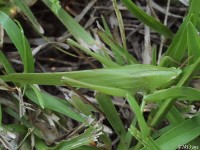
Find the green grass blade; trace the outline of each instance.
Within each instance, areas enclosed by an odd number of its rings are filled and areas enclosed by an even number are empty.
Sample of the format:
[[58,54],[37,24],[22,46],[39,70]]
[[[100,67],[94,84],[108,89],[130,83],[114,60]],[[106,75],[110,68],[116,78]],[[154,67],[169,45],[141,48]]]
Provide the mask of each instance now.
[[130,126],[129,130],[132,135],[140,142],[146,147],[148,148],[146,149],[153,150],[160,150],[159,146],[158,146],[154,140],[150,137],[145,138],[143,137],[142,136],[141,132],[137,130],[134,126]]
[[[184,21],[181,26],[180,26],[178,31],[174,38],[173,39],[172,43],[170,45],[164,55],[167,56],[168,56],[174,59],[175,61],[180,62],[184,55],[187,47],[187,37],[186,24],[187,20],[184,20]],[[171,63],[170,61],[169,63],[162,65],[165,66],[169,66],[167,65]]]
[[82,146],[78,148],[73,149],[76,150],[99,150],[99,148],[92,146]]
[[80,49],[86,53],[90,55],[97,60],[103,64],[107,67],[115,67],[119,66],[118,64],[106,58],[99,54],[93,52],[89,49],[86,48],[82,46],[76,42],[70,39],[67,40],[67,41],[69,45],[76,47]]
[[32,55],[30,46],[27,39],[26,39],[24,35],[20,29],[14,22],[11,18],[2,12],[0,12],[0,23],[6,31],[12,41],[17,49],[21,57],[24,67],[24,71],[27,72],[33,72],[34,68],[34,62],[33,57]]
[[28,19],[37,31],[42,34],[44,33],[44,30],[43,29],[37,21],[32,12],[25,2],[22,0],[13,0],[14,5],[18,7]]
[[52,7],[51,8],[53,11],[54,12],[57,14],[61,7],[59,0],[50,0],[52,3]]
[[[110,150],[111,148],[112,150],[112,142],[109,135],[106,131],[103,131],[103,132],[102,136],[101,134],[99,140],[101,140],[104,144],[104,149]],[[87,150],[87,149],[86,148],[86,150]]]
[[[95,41],[89,33],[73,19],[64,9],[59,6],[61,5],[55,5],[52,1],[48,0],[42,0],[42,1],[56,16],[65,26],[67,28],[77,41],[86,43],[87,45],[91,46],[95,44]],[[56,9],[52,9],[56,7],[57,7],[59,7]]]
[[100,37],[112,50],[115,55],[116,58],[115,58],[118,63],[124,65],[125,63],[130,64],[134,63],[138,63],[138,61],[132,56],[127,52],[124,52],[128,50],[126,50],[117,43],[113,38],[109,36],[105,33],[99,30],[97,31],[99,32],[97,32]]
[[113,38],[112,34],[108,25],[103,15],[101,17],[104,29],[106,34],[112,38]]
[[157,32],[171,39],[172,39],[174,35],[170,29],[169,29],[161,23],[155,19],[151,16],[148,15],[142,10],[137,6],[130,0],[122,0],[122,2],[131,13],[135,16],[141,21],[148,26]]
[[152,59],[151,64],[156,66],[157,64],[157,51],[156,47],[153,47],[152,54]]
[[174,98],[178,98],[178,100],[185,100],[194,101],[198,101],[200,96],[200,90],[189,87],[172,87],[172,88],[156,91],[152,94],[147,95],[143,98],[148,102],[157,101],[162,101],[163,99]]
[[18,133],[26,134],[28,130],[28,129],[25,125],[19,124],[8,124],[4,126],[6,127],[5,128],[9,130],[13,130]]
[[[200,115],[199,115],[187,120],[173,128],[165,133],[159,138],[156,141],[156,142],[160,147],[162,149],[177,149],[179,145],[180,146],[186,144],[194,139],[200,135]],[[146,148],[141,149],[144,150],[146,150]]]
[[[18,121],[19,121],[28,128],[33,128],[33,126],[29,121],[22,117],[23,118],[20,117],[18,113],[11,109],[7,107],[8,108],[5,108],[2,110],[14,118]],[[34,127],[33,133],[42,139],[43,139],[43,136],[41,131],[36,127]]]
[[[191,3],[188,15],[187,15],[176,34],[173,40],[165,54],[165,56],[169,56],[173,58],[175,60],[179,62],[180,62],[184,55],[185,55],[185,51],[187,48],[187,30],[186,30],[188,22],[191,21],[192,21],[193,24],[196,24],[196,19],[199,15],[199,11],[200,11],[198,6],[200,5],[200,1],[198,0],[192,0]],[[192,15],[195,19],[191,20]]]
[[[92,142],[96,141],[98,137],[102,134],[100,130],[102,129],[100,128],[89,128],[82,134],[78,136],[67,140],[63,140],[62,142],[58,143],[57,144],[57,145],[53,147],[49,147],[47,146],[39,139],[36,140],[36,149],[39,150],[70,150],[74,149],[77,150],[86,150],[86,148],[81,146],[87,145]],[[85,147],[88,148],[87,150],[97,150],[89,147]]]
[[111,98],[107,95],[99,93],[97,93],[96,96],[96,98],[99,104],[101,109],[102,109],[106,116],[106,117],[112,126],[115,131],[119,136],[122,141],[125,139],[126,131],[117,111],[111,100]]
[[188,39],[187,37],[188,51],[188,57],[191,57],[190,61],[189,59],[190,64],[193,64],[200,56],[200,39],[198,33],[198,32],[195,27],[190,21],[187,26],[187,33]]
[[43,110],[44,108],[44,101],[42,95],[41,94],[41,90],[40,92],[39,87],[37,87],[34,85],[30,85],[31,89],[32,88],[36,95],[40,106],[41,106]]
[[[119,26],[119,28],[121,36],[123,46],[124,50],[127,50],[126,40],[125,33],[124,24],[122,18],[121,13],[118,7],[117,2],[116,0],[113,0],[113,4],[114,8],[117,18]],[[124,53],[129,53],[126,51],[124,51]]]
[[[128,147],[129,148],[131,144],[133,138],[132,134],[128,131],[123,142],[122,139],[118,145],[117,144],[117,149],[115,150],[119,150],[126,149]],[[126,141],[126,145],[124,145],[124,141]],[[133,118],[136,120],[137,120],[137,118]]]
[[2,129],[2,107],[0,103],[0,129]]
[[144,119],[143,115],[139,106],[135,98],[129,94],[126,94],[126,98],[130,105],[132,109],[135,113],[135,114],[137,117],[140,128],[140,132],[142,133],[142,137],[145,138],[147,138],[148,134],[149,128],[146,123]]
[[179,86],[188,85],[190,82],[199,71],[200,63],[200,58],[197,59],[199,60],[197,60],[191,65],[184,68],[182,78],[179,80],[178,85]]
[[50,150],[48,148],[42,140],[38,138],[36,138],[35,141],[36,145],[35,143],[35,149],[38,150]]
[[[113,41],[115,41],[113,37],[106,21],[104,17],[102,16],[101,16],[104,28],[104,31],[101,31],[104,36],[105,33],[105,36],[109,38]],[[109,46],[111,49],[114,56],[114,58],[119,65],[123,65],[124,63],[124,61],[121,55],[118,54],[113,47],[109,45]],[[97,33],[100,37],[107,45],[112,43],[108,42],[109,39],[107,40],[103,38],[103,35],[101,38],[100,30],[96,30],[100,32],[97,32]],[[115,44],[112,46],[116,46]],[[124,53],[121,54],[124,55]],[[117,44],[118,46],[118,43]],[[120,48],[120,45],[119,46]]]
[[[46,108],[52,110],[65,115],[71,118],[80,122],[85,122],[85,119],[87,118],[82,118],[84,117],[74,111],[71,107],[67,106],[68,105],[64,103],[58,99],[45,93],[40,93],[42,97],[45,109]],[[36,94],[35,93],[32,89],[28,88],[25,93],[26,96],[32,101],[37,104],[39,104],[39,101]]]
[[121,46],[116,43],[112,37],[110,37],[103,32],[98,30],[97,33],[100,37],[102,41],[108,45],[112,51],[112,52],[114,56],[114,58],[117,64],[122,65],[126,64],[127,60],[125,54],[122,49],[123,49]]
[[[36,150],[51,150],[54,149],[50,147],[48,148],[45,143],[41,140],[37,138],[36,141],[36,145],[35,146]],[[73,150],[99,150],[101,149],[91,146],[83,145],[85,146],[76,147],[78,148],[73,148]]]
[[0,9],[1,11],[10,16],[14,15],[13,14],[13,11],[14,7],[13,3],[10,3],[10,1],[6,1],[5,3],[5,1],[1,4]]
[[183,122],[184,120],[183,116],[182,115],[179,111],[175,106],[172,106],[170,109],[169,113],[167,114],[167,118],[170,123],[170,124],[174,126],[179,124]]
[[0,53],[0,64],[2,64],[4,68],[5,69],[7,74],[14,73],[15,73],[15,71],[10,63],[6,57],[2,52],[1,50]]
[[[175,101],[174,99],[168,99],[164,101],[160,106],[160,108],[152,119],[149,124],[153,127],[158,125],[160,121],[162,121],[165,117],[169,111],[170,109],[173,105]],[[193,76],[197,73],[198,70],[199,72],[200,62],[200,58],[192,65],[191,65],[184,70],[186,71],[183,71],[183,75],[182,77],[177,84],[177,86],[180,86],[178,87],[185,85],[190,82],[192,78],[193,80]]]
[[71,98],[71,99],[70,103],[82,113],[87,116],[93,116],[92,111],[94,111],[94,109],[88,104],[84,103],[82,99],[80,98],[78,98],[80,97],[76,95],[72,95]]
[[63,141],[57,145],[56,146],[56,147],[51,150],[69,150],[80,147],[80,146],[87,145],[92,142],[96,141],[97,139],[102,133],[100,130],[102,129],[100,128],[93,128],[95,129],[90,128],[88,129],[82,134],[77,137],[71,139],[66,141]]

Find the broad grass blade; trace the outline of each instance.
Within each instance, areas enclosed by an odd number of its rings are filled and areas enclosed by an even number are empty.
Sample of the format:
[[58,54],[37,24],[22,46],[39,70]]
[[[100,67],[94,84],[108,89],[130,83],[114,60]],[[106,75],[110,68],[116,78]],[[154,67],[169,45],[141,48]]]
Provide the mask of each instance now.
[[107,95],[99,93],[97,93],[96,96],[96,98],[99,104],[101,109],[102,109],[106,116],[106,117],[112,126],[115,131],[123,142],[124,138],[125,140],[126,131],[124,127],[124,125],[121,120],[117,111],[111,100],[111,98]]
[[[163,134],[161,137],[156,140],[156,144],[158,144],[159,145],[161,149],[175,149],[180,148],[179,146],[186,144],[194,139],[200,135],[200,115],[199,115],[187,120],[186,120],[180,124]],[[145,150],[148,148],[144,148],[141,150]]]
[[6,31],[8,35],[17,49],[21,57],[24,67],[24,72],[33,72],[34,70],[34,60],[32,55],[30,46],[28,42],[28,41],[24,35],[22,31],[16,24],[9,16],[2,12],[0,12],[0,23]]
[[185,100],[194,101],[198,101],[200,96],[200,90],[189,87],[172,87],[172,88],[156,91],[152,94],[147,95],[143,98],[148,102],[153,101],[162,101],[163,99],[174,98],[178,98],[178,100]]

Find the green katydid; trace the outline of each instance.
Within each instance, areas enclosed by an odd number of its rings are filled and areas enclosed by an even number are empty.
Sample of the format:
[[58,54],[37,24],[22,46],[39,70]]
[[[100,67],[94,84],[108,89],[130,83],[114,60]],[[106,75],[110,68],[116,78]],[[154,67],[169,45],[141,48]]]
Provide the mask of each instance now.
[[134,111],[138,119],[139,124],[142,134],[144,137],[148,136],[149,129],[144,119],[139,106],[132,94],[139,91],[141,92],[152,91],[158,88],[166,87],[173,83],[175,79],[179,76],[182,71],[180,69],[172,68],[167,68],[149,65],[139,64],[133,64],[135,65],[130,65],[118,67],[102,69],[98,69],[79,71],[66,72],[48,73],[15,73],[7,75],[0,76],[3,80],[8,82],[10,81],[22,84],[29,84],[52,85],[69,85],[74,87],[83,88],[88,88],[102,92],[110,95],[126,97],[131,107]]
[[[122,89],[127,90],[133,92],[141,91],[145,91],[149,90],[152,91],[158,88],[162,88],[167,86],[171,84],[177,78],[182,71],[179,69],[171,68],[167,68],[149,65],[139,64],[133,64],[135,65],[130,65],[118,67],[102,69],[98,69],[79,71],[64,72],[46,73],[15,73],[7,75],[0,76],[4,81],[10,81],[18,83],[30,84],[49,85],[65,85],[61,82],[61,78],[64,76],[78,81],[96,85],[108,87],[113,87]],[[76,83],[75,87],[79,87]]]

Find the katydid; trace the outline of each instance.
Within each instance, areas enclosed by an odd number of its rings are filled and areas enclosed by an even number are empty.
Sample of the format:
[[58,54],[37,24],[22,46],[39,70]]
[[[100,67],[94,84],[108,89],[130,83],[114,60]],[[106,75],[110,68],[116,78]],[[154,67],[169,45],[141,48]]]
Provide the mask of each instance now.
[[[168,86],[173,83],[175,79],[179,76],[182,71],[180,69],[172,68],[167,68],[149,65],[141,64],[136,64],[132,65],[102,69],[98,69],[78,71],[65,72],[45,73],[15,73],[7,75],[0,76],[4,81],[9,82],[11,81],[17,83],[24,84],[28,84],[51,85],[64,85],[60,78],[64,77],[71,78],[71,79],[90,84],[99,85],[99,86],[119,88],[133,92],[144,91],[152,91],[158,88],[163,88]],[[76,87],[80,87],[79,85],[74,83],[73,86]]]
[[102,92],[110,95],[126,97],[131,107],[134,111],[138,119],[139,126],[143,137],[147,137],[150,130],[145,121],[139,106],[132,94],[139,91],[142,92],[148,91],[152,91],[158,88],[166,87],[173,83],[175,79],[179,76],[182,71],[180,69],[172,68],[167,68],[156,66],[140,64],[133,64],[135,65],[130,65],[118,67],[103,69],[98,69],[79,71],[64,72],[50,73],[15,73],[7,75],[0,76],[4,81],[9,82],[11,81],[16,83],[25,84],[29,84],[52,85],[69,85],[75,87],[88,88]]

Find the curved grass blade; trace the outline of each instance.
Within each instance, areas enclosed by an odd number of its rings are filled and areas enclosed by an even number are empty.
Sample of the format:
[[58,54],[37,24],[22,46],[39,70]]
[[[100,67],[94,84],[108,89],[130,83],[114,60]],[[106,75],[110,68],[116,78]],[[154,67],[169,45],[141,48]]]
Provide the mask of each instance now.
[[10,16],[11,16],[16,13],[16,11],[13,4],[6,0],[7,1],[4,0],[2,3],[2,0],[0,2],[0,10],[6,14]]
[[[52,110],[65,115],[71,118],[80,122],[85,122],[85,118],[78,113],[77,113],[73,110],[65,103],[64,103],[58,99],[52,96],[51,96],[48,94],[41,92],[40,94],[43,100],[43,104],[45,108]],[[32,101],[37,104],[39,104],[39,101],[36,94],[35,93],[32,89],[28,88],[25,93],[26,96]]]
[[[164,101],[160,106],[160,108],[156,113],[152,119],[149,124],[150,124],[150,126],[154,127],[158,125],[168,113],[171,109],[169,108],[172,108],[175,101],[175,99],[168,99]],[[184,73],[182,77],[177,84],[177,86],[181,86],[185,85],[190,82],[192,78],[193,80],[194,75],[199,71],[200,65],[200,57],[196,62],[188,67],[188,68],[184,70]],[[179,119],[182,120],[182,118],[180,115]]]
[[39,138],[36,137],[35,140],[36,144],[35,145],[35,149],[38,150],[49,150],[45,143]]
[[125,144],[124,138],[125,140],[126,131],[117,111],[115,107],[112,102],[111,98],[107,95],[101,93],[97,93],[96,96],[96,98],[100,106],[104,113],[105,113],[106,117],[110,123],[117,134],[118,134],[120,138],[123,142]]
[[153,17],[148,15],[142,10],[137,6],[130,0],[122,0],[122,2],[131,13],[135,16],[141,21],[148,26],[157,32],[171,39],[172,39],[174,35],[170,29],[169,29],[161,23],[153,18]]
[[[116,0],[113,0],[113,6],[115,11],[115,15],[116,14],[119,26],[119,28],[121,36],[123,47],[125,50],[127,50],[126,39],[125,34],[124,23],[123,22],[121,13],[118,7],[117,2]],[[125,51],[125,53],[129,53],[126,51]]]
[[82,46],[76,42],[70,39],[67,40],[67,41],[69,45],[74,46],[80,49],[86,53],[90,55],[97,60],[103,64],[107,67],[115,67],[119,66],[118,64],[108,59],[107,59],[101,55],[98,54],[93,52],[89,49],[88,49],[83,46]]
[[[52,147],[48,147],[41,139],[37,138],[36,139],[36,145],[35,146],[36,150],[53,150],[53,148]],[[96,148],[92,146],[88,146],[84,145],[85,146],[81,146],[77,148],[72,149],[74,150],[99,150],[99,148]]]
[[[40,139],[37,139],[36,142],[36,150],[42,150],[40,149],[49,150],[70,150],[74,149],[81,150],[81,147],[85,145],[87,145],[92,142],[97,141],[97,138],[102,134],[101,129],[102,128],[88,128],[84,133],[76,137],[66,140],[64,140],[56,145],[57,146],[51,147],[46,146]],[[93,150],[95,149],[90,149]]]
[[[180,62],[185,54],[185,52],[187,48],[188,44],[187,46],[187,25],[190,20],[194,25],[196,21],[195,19],[199,17],[199,9],[200,1],[198,0],[192,0],[191,3],[190,8],[188,14],[179,28],[179,29],[174,37],[172,42],[167,50],[165,54],[165,56],[169,56],[173,58],[176,61]],[[194,19],[192,21],[192,15]],[[165,66],[167,66],[166,64]]]
[[[200,135],[200,115],[199,115],[187,120],[186,120],[170,130],[165,133],[159,138],[155,141],[160,147],[160,148],[164,150],[167,149],[175,149],[180,148],[179,146],[186,144],[194,139]],[[143,148],[142,150],[147,150],[147,148]]]
[[[104,17],[105,16],[101,16],[102,21],[103,23],[104,31],[102,31],[106,36],[107,37],[108,37],[114,40],[110,30],[106,21]],[[114,54],[114,59],[116,60],[117,64],[122,65],[124,65],[124,61],[122,57],[122,56],[115,52],[115,49],[109,45],[111,50],[112,50],[113,56]],[[109,40],[107,40],[102,37],[101,38],[104,42],[108,41]],[[99,36],[101,35],[99,34],[98,33],[99,33],[97,29],[97,33]],[[107,43],[106,44],[108,44],[109,43],[110,44],[109,42]],[[112,45],[115,46],[115,45],[116,44]]]
[[67,150],[65,149],[69,150],[80,147],[80,146],[87,145],[92,142],[97,141],[97,138],[102,134],[101,129],[102,128],[95,128],[94,126],[94,129],[92,128],[87,129],[82,135],[79,135],[79,136],[66,141],[64,141],[60,143],[54,148],[51,150]]
[[22,124],[26,126],[28,128],[34,128],[33,132],[35,132],[33,133],[42,139],[43,139],[43,137],[42,133],[37,127],[33,127],[33,126],[29,121],[22,117],[23,118],[20,117],[18,113],[11,109],[7,107],[8,108],[4,108],[4,112],[5,112],[14,118],[18,121],[22,122]]
[[87,45],[91,46],[95,44],[95,41],[89,33],[69,15],[64,9],[59,6],[61,5],[56,4],[49,0],[42,0],[42,1],[56,16],[65,26],[67,28],[77,41],[86,43]]
[[23,134],[27,133],[28,129],[25,125],[19,124],[9,124],[5,125],[5,128],[11,131],[12,130],[13,130],[18,133]]
[[188,52],[188,57],[191,57],[190,61],[189,59],[190,64],[193,64],[200,56],[200,39],[198,33],[198,32],[192,22],[189,22],[187,25],[187,34],[188,38],[187,36]]
[[129,130],[132,135],[140,142],[146,147],[150,150],[160,150],[159,146],[158,146],[154,140],[153,141],[152,137],[150,137],[144,138],[141,133],[141,132],[137,130],[134,126],[130,126]]
[[43,110],[44,108],[44,102],[43,98],[39,89],[39,87],[35,87],[35,85],[30,85],[31,89],[32,88],[36,95],[39,102],[39,104],[42,108]]
[[80,111],[82,113],[87,116],[93,116],[92,111],[96,111],[92,108],[94,107],[92,107],[88,104],[84,103],[82,99],[78,96],[76,95],[72,95],[71,98],[72,100],[70,102],[75,108],[76,106],[76,109]]
[[23,0],[13,0],[11,1],[15,4],[14,5],[18,7],[28,19],[38,32],[42,34],[44,33],[44,31],[40,24],[38,23],[35,17],[30,9],[27,5]]
[[144,97],[144,101],[145,100],[148,102],[156,101],[160,101],[164,99],[173,98],[178,98],[178,100],[183,100],[196,101],[200,100],[200,90],[189,87],[172,87],[172,88],[156,91],[152,94],[147,95]]
[[21,57],[24,67],[24,71],[27,72],[33,72],[34,68],[34,60],[32,55],[30,46],[27,39],[26,38],[23,33],[20,29],[9,16],[2,12],[0,12],[0,23],[6,31],[13,43],[17,49]]
[[136,100],[131,94],[127,93],[126,96],[126,98],[130,105],[133,110],[134,110],[135,114],[137,117],[140,128],[140,130],[142,134],[141,136],[144,138],[147,138],[148,136],[148,131],[150,130],[145,121],[143,115],[139,106]]
[[122,47],[111,37],[105,33],[99,30],[97,30],[97,32],[100,37],[112,50],[115,55],[117,62],[119,62],[120,66],[122,64],[124,65],[125,63],[129,64],[133,64],[133,63],[137,64],[138,62],[134,57],[127,52],[127,50],[126,50]]
[[0,49],[0,64],[2,64],[4,68],[5,69],[7,74],[14,73],[15,73],[15,71],[10,63],[6,57]]
[[53,3],[52,8],[53,12],[55,12],[57,14],[61,7],[59,0],[49,0]]
[[108,25],[106,21],[106,20],[102,14],[101,17],[104,29],[106,34],[111,37],[113,38],[112,34]]

